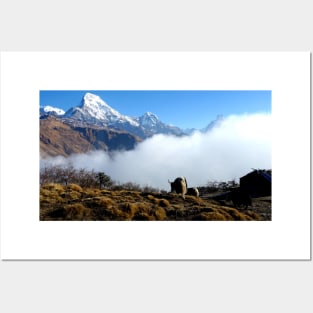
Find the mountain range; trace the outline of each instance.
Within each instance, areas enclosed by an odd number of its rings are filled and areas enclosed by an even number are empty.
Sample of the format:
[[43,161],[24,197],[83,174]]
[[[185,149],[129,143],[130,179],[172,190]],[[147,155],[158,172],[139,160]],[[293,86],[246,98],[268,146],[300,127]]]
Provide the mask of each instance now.
[[155,114],[148,112],[141,116],[133,118],[120,113],[111,107],[98,96],[90,93],[86,93],[83,98],[79,106],[70,108],[68,111],[64,112],[63,110],[49,106],[43,107],[40,108],[40,113],[41,119],[52,115],[61,119],[66,123],[75,126],[80,126],[82,127],[91,126],[105,127],[121,131],[126,131],[143,139],[151,136],[155,134],[170,134],[178,136],[186,135],[180,128],[163,123]]
[[[183,130],[178,127],[163,123],[155,114],[148,112],[139,117],[132,117],[122,114],[111,107],[96,94],[86,93],[82,99],[80,105],[72,108],[65,112],[64,110],[50,106],[40,107],[40,151],[43,156],[48,155],[52,156],[61,155],[67,156],[73,153],[83,153],[92,150],[103,150],[107,151],[120,150],[130,150],[134,148],[137,143],[156,134],[163,134],[179,136],[187,136],[196,129]],[[220,118],[218,116],[218,120],[211,123],[203,131],[210,129]]]

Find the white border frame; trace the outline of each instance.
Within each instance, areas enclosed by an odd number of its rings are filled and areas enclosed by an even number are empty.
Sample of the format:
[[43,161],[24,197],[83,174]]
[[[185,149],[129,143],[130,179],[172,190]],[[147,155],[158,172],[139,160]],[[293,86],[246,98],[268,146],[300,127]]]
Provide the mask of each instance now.
[[[185,260],[190,259],[213,260],[307,260],[311,258],[310,241],[310,52],[2,52],[1,57],[1,259],[122,259]],[[39,127],[38,116],[39,90],[55,90],[109,90],[142,89],[171,90],[175,89],[228,90],[272,90],[273,118],[273,220],[269,222],[39,222]]]

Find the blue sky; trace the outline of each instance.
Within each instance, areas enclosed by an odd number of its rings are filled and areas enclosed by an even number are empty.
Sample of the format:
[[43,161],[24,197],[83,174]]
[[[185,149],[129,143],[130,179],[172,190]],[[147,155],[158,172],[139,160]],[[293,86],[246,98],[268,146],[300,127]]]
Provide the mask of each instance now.
[[219,115],[227,116],[234,114],[271,113],[271,91],[267,90],[250,91],[221,91],[217,90],[213,91],[205,90],[179,90],[175,91],[169,90],[146,91],[136,90],[125,91],[121,90],[111,91],[86,90],[78,91],[57,91],[59,90],[47,91],[44,90],[40,92],[40,106],[48,105],[60,108],[66,111],[72,107],[80,105],[81,100],[85,93],[88,92],[98,95],[110,106],[122,114],[135,117],[143,114],[149,111],[157,115],[163,122],[183,128],[202,128],[206,126]]

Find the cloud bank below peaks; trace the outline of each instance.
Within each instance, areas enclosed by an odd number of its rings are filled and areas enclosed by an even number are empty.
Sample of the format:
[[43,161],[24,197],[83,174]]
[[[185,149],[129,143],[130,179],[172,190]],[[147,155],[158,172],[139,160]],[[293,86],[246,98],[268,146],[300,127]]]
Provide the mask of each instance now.
[[156,135],[138,144],[134,150],[114,152],[110,157],[106,152],[98,151],[82,154],[73,155],[67,158],[59,157],[50,158],[41,160],[41,166],[52,164],[65,165],[71,164],[76,168],[94,169],[96,171],[102,171],[111,176],[113,180],[122,183],[130,181],[145,186],[149,186],[169,190],[168,179],[172,180],[179,176],[185,176],[189,186],[203,186],[209,181],[225,181],[239,178],[255,168],[271,169],[271,143],[272,127],[270,114],[251,114],[249,115],[234,115],[224,118],[217,126],[205,133],[195,132],[189,136],[179,137],[163,135]]

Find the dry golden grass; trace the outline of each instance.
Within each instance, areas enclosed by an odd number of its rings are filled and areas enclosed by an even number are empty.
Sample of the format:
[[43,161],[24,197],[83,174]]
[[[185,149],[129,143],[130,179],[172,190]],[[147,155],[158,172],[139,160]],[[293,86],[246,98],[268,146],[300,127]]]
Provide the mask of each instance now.
[[70,190],[82,193],[83,191],[82,187],[78,186],[80,185],[74,184],[69,184],[67,188],[69,190]]
[[156,220],[167,220],[167,214],[164,208],[162,207],[157,208],[154,212],[154,214],[156,218]]
[[41,187],[43,188],[41,189],[54,190],[64,191],[66,187],[62,185],[58,184],[50,183],[51,184],[47,184]]
[[90,209],[87,208],[83,205],[79,203],[75,203],[77,204],[73,204],[66,206],[65,211],[65,219],[68,220],[88,220],[90,217]]
[[230,205],[222,205],[213,200],[198,198],[191,196],[186,196],[185,200],[175,194],[145,193],[137,191],[121,190],[105,190],[86,188],[73,184],[66,186],[55,184],[50,184],[40,187],[40,220],[76,220],[80,221],[87,220],[126,221],[142,221],[147,220],[170,221],[180,220],[213,221],[237,221],[262,220],[262,218],[252,207],[248,210],[234,208]]
[[158,206],[163,207],[170,207],[170,203],[167,199],[161,198],[157,198],[150,194],[148,194],[147,197],[147,199],[151,201],[151,203],[152,203]]
[[158,199],[160,200],[156,203],[160,206],[163,207],[170,207],[170,202],[168,200],[164,199]]
[[202,221],[226,221],[227,219],[228,218],[224,215],[220,213],[216,212],[202,212],[194,217],[193,220]]

